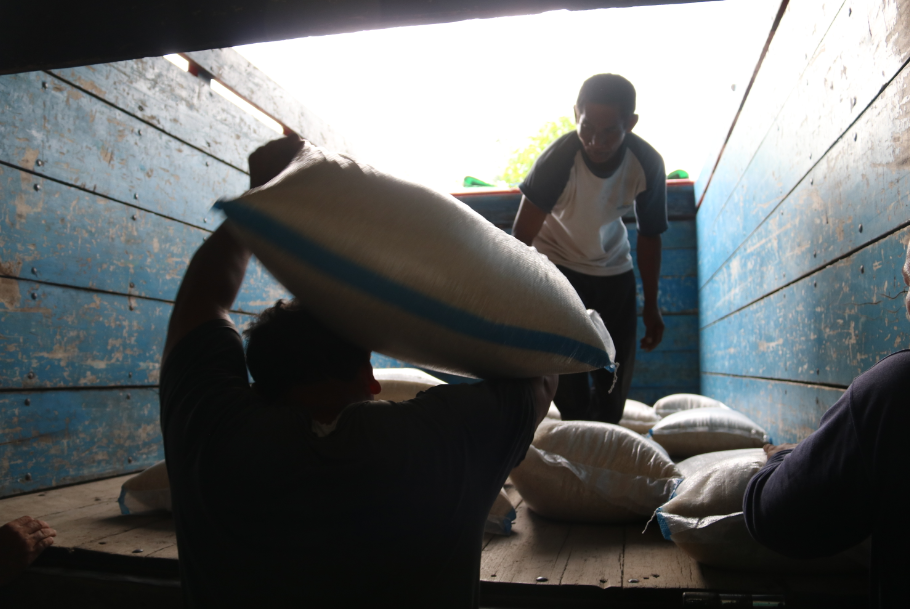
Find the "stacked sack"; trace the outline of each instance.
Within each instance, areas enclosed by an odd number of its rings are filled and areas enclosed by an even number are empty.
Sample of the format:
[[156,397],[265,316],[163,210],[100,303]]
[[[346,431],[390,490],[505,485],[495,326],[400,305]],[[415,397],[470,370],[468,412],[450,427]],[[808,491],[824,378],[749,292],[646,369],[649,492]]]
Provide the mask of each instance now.
[[626,400],[622,417],[618,424],[631,430],[642,434],[646,433],[652,428],[661,420],[661,416],[656,409],[645,404],[634,400]]
[[647,432],[653,439],[667,450],[670,455],[678,459],[706,453],[736,449],[759,448],[770,441],[766,431],[744,415],[729,408],[717,400],[693,394],[677,394],[660,399],[654,406],[655,413],[663,418]]
[[717,567],[758,571],[802,572],[821,572],[861,570],[866,567],[862,547],[827,558],[808,560],[790,559],[762,546],[751,537],[746,527],[742,507],[745,490],[750,480],[765,464],[766,458],[763,449],[745,449],[709,453],[690,458],[678,464],[679,471],[685,478],[668,501],[657,510],[656,517],[663,535],[698,562]]
[[511,474],[511,479],[521,496],[533,511],[549,518],[575,522],[600,523],[620,523],[644,520],[669,498],[681,478],[678,470],[663,450],[645,437],[621,426],[589,421],[561,421],[550,419],[539,427],[525,459]]

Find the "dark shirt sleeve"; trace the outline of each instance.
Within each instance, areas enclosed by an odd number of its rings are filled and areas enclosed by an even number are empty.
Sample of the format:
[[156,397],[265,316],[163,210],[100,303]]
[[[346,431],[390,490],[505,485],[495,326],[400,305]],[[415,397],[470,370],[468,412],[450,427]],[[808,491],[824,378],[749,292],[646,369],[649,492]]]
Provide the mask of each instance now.
[[666,178],[664,161],[658,152],[646,142],[633,134],[627,134],[628,149],[637,156],[645,172],[646,178],[646,190],[638,194],[635,199],[635,212],[639,233],[646,236],[656,236],[666,231],[668,227]]
[[536,206],[546,213],[550,213],[555,206],[566,187],[575,158],[576,153],[581,149],[581,142],[574,131],[560,137],[542,153],[523,182],[518,186],[522,193]]
[[787,556],[801,558],[811,558],[832,555],[856,545],[871,534],[875,515],[871,484],[853,414],[854,387],[852,386],[825,415],[818,430],[792,450],[775,454],[751,480],[744,496],[743,510],[749,533],[761,544]]

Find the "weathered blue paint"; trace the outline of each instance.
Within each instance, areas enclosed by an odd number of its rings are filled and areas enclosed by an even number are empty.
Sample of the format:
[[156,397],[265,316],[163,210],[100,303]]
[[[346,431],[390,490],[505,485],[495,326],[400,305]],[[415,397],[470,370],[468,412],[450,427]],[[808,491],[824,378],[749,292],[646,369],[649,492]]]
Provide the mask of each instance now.
[[0,107],[4,108],[0,131],[0,161],[172,218],[203,228],[209,227],[204,219],[211,218],[210,207],[218,197],[241,194],[249,187],[248,175],[182,143],[141,121],[45,73],[26,73],[0,77]]
[[627,400],[635,400],[648,405],[652,405],[662,398],[671,395],[682,393],[695,393],[697,394],[701,392],[699,381],[697,379],[685,385],[674,386],[638,387],[633,384],[627,396]]
[[[668,230],[661,235],[662,247],[665,258],[674,255],[666,250],[689,249],[697,249],[696,224],[695,220],[670,220]],[[638,233],[637,228],[634,224],[627,224],[626,226],[631,247],[633,252],[636,250]],[[686,274],[696,275],[697,268],[692,272]]]
[[[698,312],[697,278],[693,275],[688,276],[676,277],[660,276],[659,281],[658,304],[663,314],[692,314]],[[639,274],[636,271],[636,285],[638,308],[638,314],[642,313],[644,301]]]
[[782,203],[742,244],[733,255],[701,289],[701,322],[706,325],[801,276],[821,268],[840,257],[892,231],[897,226],[910,220],[910,200],[906,195],[910,173],[904,161],[904,151],[895,147],[892,141],[910,136],[909,115],[902,101],[910,95],[910,75],[904,70],[808,174]]
[[164,458],[159,421],[159,398],[157,388],[120,388],[103,390],[15,392],[0,393],[0,497],[93,479],[102,476],[126,473],[143,469]]
[[728,198],[712,212],[699,219],[699,242],[703,244],[710,238],[711,248],[703,246],[699,259],[699,272],[702,286],[776,207],[786,195],[807,173],[900,69],[910,52],[910,13],[885,7],[882,2],[871,2],[855,9],[855,15],[842,10],[838,13],[813,57],[759,146],[751,150],[748,164]]
[[817,428],[820,417],[843,395],[843,390],[824,386],[751,378],[704,374],[702,378],[702,393],[722,402],[752,419],[767,431],[774,443],[787,443],[801,441]]
[[[152,214],[16,169],[0,165],[0,202],[15,202],[0,205],[0,268],[4,274],[27,279],[173,301],[190,258],[210,232]],[[234,308],[249,312],[257,312],[277,299],[290,297],[288,293],[277,283],[258,261],[253,259]],[[211,222],[212,229],[220,219],[213,216]]]
[[703,329],[701,365],[703,373],[719,373],[845,386],[884,356],[910,345],[910,326],[906,318],[903,294],[904,286],[900,271],[905,255],[910,229],[905,229],[863,249],[851,256],[769,296],[746,308]]
[[[697,360],[699,334],[697,313],[687,315],[668,315],[664,316],[665,329],[662,341],[656,351],[690,352]],[[641,317],[638,318],[637,334],[640,340],[645,335],[645,327]],[[637,357],[642,357],[643,352],[639,351]]]
[[649,353],[639,350],[636,355],[635,366],[635,373],[633,377],[633,387],[651,387],[698,386],[699,364],[696,351],[663,351],[659,348]]
[[[48,285],[14,279],[0,279],[0,292],[9,297],[0,306],[0,387],[22,389],[132,385],[154,385],[158,383],[159,363],[172,307],[171,303]],[[241,328],[248,316],[234,315],[234,322]]]
[[248,169],[247,157],[253,149],[279,136],[256,119],[213,91],[206,81],[182,70],[159,56],[129,61],[51,70],[52,74],[87,93],[99,97],[113,106],[135,116],[169,134],[243,171]]

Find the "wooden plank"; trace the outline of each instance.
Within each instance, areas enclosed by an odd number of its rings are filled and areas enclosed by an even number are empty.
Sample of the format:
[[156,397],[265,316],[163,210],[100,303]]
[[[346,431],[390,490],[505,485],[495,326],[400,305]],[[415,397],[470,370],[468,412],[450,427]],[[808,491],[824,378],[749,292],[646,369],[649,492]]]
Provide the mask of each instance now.
[[[683,249],[663,249],[661,258],[660,277],[697,277],[697,250],[694,248],[687,248]],[[638,273],[641,274],[638,270],[637,250],[633,249],[631,252],[632,261]]]
[[[171,303],[97,292],[93,292],[13,279],[0,279],[0,292],[3,296],[0,317],[3,332],[0,336],[0,388],[21,389],[134,385],[157,385],[160,356],[172,307]],[[248,315],[234,314],[233,321],[241,328],[249,319]]]
[[[81,544],[77,548],[100,551],[110,554],[125,555],[144,557],[176,546],[176,536],[173,519],[170,515],[156,514],[157,518],[146,523],[141,526]],[[151,513],[147,518],[152,518]]]
[[[668,224],[668,230],[661,235],[662,243],[662,248],[664,251],[677,249],[694,249],[697,247],[696,220],[670,220]],[[637,228],[633,223],[626,226],[632,251],[636,250],[638,233]]]
[[832,261],[892,231],[910,217],[910,203],[905,194],[910,173],[903,162],[910,115],[902,103],[910,93],[910,70],[905,69],[895,79],[771,215],[741,244],[733,255],[701,289],[701,312],[704,323],[710,323],[797,278],[827,265]]
[[703,285],[768,215],[774,212],[781,200],[808,172],[901,68],[910,54],[910,10],[897,4],[871,2],[856,6],[853,10],[839,12],[805,72],[762,142],[721,212],[714,218],[701,218],[700,234],[711,235],[710,241],[699,239],[704,246],[699,256],[699,274]]
[[901,271],[910,234],[910,229],[903,229],[820,271],[704,328],[702,332],[702,371],[707,372],[846,386],[858,375],[888,354],[907,346],[909,337],[903,296],[904,286]]
[[593,586],[601,588],[622,588],[624,537],[622,528],[617,526],[580,525],[575,523],[570,530],[565,545],[568,555],[567,563],[559,583],[563,586]]
[[354,154],[355,151],[348,138],[339,133],[271,79],[231,48],[222,48],[202,51],[195,51],[184,54],[244,99],[297,133],[302,137],[316,144],[341,153]]
[[153,556],[156,558],[171,559],[175,560],[179,559],[178,545],[174,544],[175,545],[166,546],[154,551],[155,552],[151,552],[146,556]]
[[822,416],[843,394],[843,390],[824,386],[750,378],[725,376],[707,373],[702,375],[701,382],[703,394],[715,398],[747,416],[764,428],[770,434],[772,443],[789,443],[801,441],[816,429]]
[[[136,296],[173,301],[190,259],[209,231],[177,222],[10,167],[0,165],[0,208],[0,220],[5,228],[0,235],[0,268],[4,275]],[[290,294],[279,285],[255,258],[249,268],[234,308],[255,313],[279,298],[289,298]],[[210,220],[212,229],[220,219],[220,214]]]
[[[655,352],[684,351],[688,352],[695,351],[697,356],[699,342],[698,314],[684,314],[682,315],[670,315],[664,316],[665,329],[662,341]],[[639,340],[645,335],[645,328],[642,317],[638,317],[637,333]],[[645,352],[639,351],[637,357],[643,356]]]
[[54,546],[60,548],[72,548],[90,546],[97,550],[102,550],[104,546],[96,542],[124,532],[148,525],[165,518],[158,514],[125,516],[120,514],[120,509],[117,501],[107,501],[58,514],[49,522],[58,533]]
[[649,353],[639,350],[637,354],[634,367],[633,386],[640,388],[649,388],[683,386],[690,386],[698,383],[699,369],[699,355],[697,350],[685,351],[661,351],[659,346],[658,349]]
[[211,89],[206,79],[197,77],[182,70],[161,57],[149,57],[130,61],[50,70],[55,76],[87,93],[98,97],[118,108],[244,172],[248,169],[247,157],[254,149],[279,135]]
[[51,489],[46,491],[11,497],[0,500],[0,525],[16,518],[26,515],[51,521],[56,514],[96,504],[102,501],[108,502],[118,498],[122,484],[133,475],[129,475],[74,485],[68,487]]
[[697,394],[701,393],[701,386],[698,378],[693,379],[690,383],[683,385],[674,385],[646,387],[636,386],[635,377],[633,377],[633,383],[628,395],[627,399],[639,401],[648,405],[652,405],[658,400],[669,395],[681,393],[693,393]]
[[221,196],[237,196],[248,188],[248,175],[173,138],[159,130],[45,73],[29,73],[0,77],[0,107],[4,108],[0,124],[0,161],[122,202],[203,228],[211,226],[205,220],[213,217],[209,207]]
[[[517,517],[510,536],[493,539],[484,549],[481,555],[481,580],[545,585],[549,586],[558,585],[566,568],[568,556],[564,548],[571,525],[549,520],[534,513],[523,503],[517,510]],[[545,582],[537,582],[539,577],[547,578]]]
[[131,388],[81,391],[0,392],[0,496],[15,494],[117,474],[141,470],[164,458],[159,418],[159,398],[157,390],[149,388]]
[[702,230],[714,225],[717,217],[723,210],[766,135],[807,68],[810,56],[814,58],[818,47],[844,2],[837,0],[833,2],[822,0],[806,0],[789,3],[781,20],[732,133],[725,146],[710,184],[705,191],[698,213],[699,239],[705,249],[711,245],[708,240],[714,237],[713,230]]

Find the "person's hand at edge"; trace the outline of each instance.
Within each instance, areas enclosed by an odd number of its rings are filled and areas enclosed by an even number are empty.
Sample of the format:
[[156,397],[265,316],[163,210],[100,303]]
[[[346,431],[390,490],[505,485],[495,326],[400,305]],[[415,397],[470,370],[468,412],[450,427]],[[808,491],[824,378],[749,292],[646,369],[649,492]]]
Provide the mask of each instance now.
[[665,327],[659,308],[656,304],[650,306],[646,306],[643,311],[643,320],[646,332],[644,337],[640,340],[640,348],[647,352],[654,350],[661,342]]
[[782,451],[787,450],[791,450],[797,447],[798,444],[794,443],[789,444],[778,444],[780,445],[765,444],[763,447],[764,453],[765,451],[767,457],[770,458],[776,454]]
[[46,548],[52,546],[57,533],[48,523],[42,520],[34,519],[26,515],[8,523],[0,528],[0,586],[7,584],[25,570]]
[[249,156],[250,183],[250,189],[264,185],[282,172],[302,149],[304,142],[298,135],[292,134],[279,139],[273,140],[260,147]]

